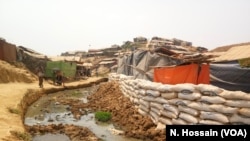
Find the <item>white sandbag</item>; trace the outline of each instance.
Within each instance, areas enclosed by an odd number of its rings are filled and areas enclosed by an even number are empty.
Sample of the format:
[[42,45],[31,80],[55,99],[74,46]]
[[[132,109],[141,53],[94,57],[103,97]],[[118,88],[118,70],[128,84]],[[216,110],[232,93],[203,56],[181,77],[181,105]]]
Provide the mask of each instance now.
[[139,105],[139,109],[144,110],[142,111],[149,112],[150,110],[150,108],[143,105]]
[[168,100],[165,99],[161,97],[156,97],[154,100],[154,102],[164,104],[168,104],[169,103]]
[[180,112],[179,117],[180,118],[190,123],[194,123],[194,124],[198,123],[198,119],[195,117],[189,114],[182,112]]
[[201,96],[201,94],[199,93],[193,92],[195,93],[189,93],[179,92],[178,95],[179,100],[180,99],[191,100],[195,100],[200,98]]
[[147,108],[151,107],[150,106],[150,103],[149,102],[142,99],[139,99],[139,104],[145,106]]
[[196,86],[196,90],[197,88],[203,95],[207,95],[214,96],[219,95],[222,91],[223,93],[223,89],[217,87],[212,85],[204,84],[199,84]]
[[174,105],[181,105],[186,106],[192,102],[188,100],[178,99],[180,98],[174,98],[176,99],[172,99],[168,100],[168,103]]
[[159,116],[159,122],[160,122],[166,125],[172,125],[172,123],[171,119],[170,119],[166,117],[161,116],[160,118]]
[[218,96],[201,96],[200,100],[199,101],[207,102],[211,104],[222,104],[226,102],[227,101],[223,98]]
[[212,120],[217,121],[223,123],[228,123],[229,121],[227,117],[227,116],[224,115],[220,113],[214,112],[207,112],[201,111],[200,118],[206,120]]
[[171,99],[177,98],[178,96],[178,94],[174,92],[167,92],[163,93],[162,91],[161,96],[162,97],[168,100]]
[[139,104],[139,99],[138,98],[134,98],[133,103],[138,104]]
[[225,105],[233,107],[248,108],[250,108],[250,101],[244,100],[225,100],[227,101],[223,104]]
[[188,104],[188,107],[201,111],[206,111],[210,112],[213,111],[213,110],[209,108],[209,105],[204,103],[198,102],[190,102],[192,103]]
[[154,107],[152,107],[151,106],[150,111],[152,111],[158,115],[159,117],[161,114],[160,110]]
[[157,127],[154,129],[159,130],[164,130],[166,128],[166,124],[159,122],[157,123]]
[[238,110],[238,113],[242,115],[250,118],[250,108],[242,108]]
[[163,105],[158,103],[152,102],[150,102],[150,107],[153,107],[159,109],[157,110],[162,110],[163,109]]
[[178,115],[179,111],[177,107],[173,105],[167,104],[163,104],[163,107],[165,110],[173,112],[175,115]]
[[195,90],[195,85],[190,83],[184,83],[182,84],[177,84],[172,86],[172,91],[179,92],[183,91],[187,91],[194,92]]
[[151,89],[151,90],[155,88],[156,87],[154,83],[149,81],[143,81],[145,82],[141,83],[138,84],[139,88],[146,89],[147,90]]
[[152,111],[150,111],[149,114],[151,117],[152,118],[153,118],[154,123],[158,123],[159,119],[159,115],[156,113]]
[[248,118],[243,116],[237,115],[239,114],[235,114],[229,118],[230,123],[239,123],[250,124],[250,118]]
[[212,125],[223,125],[223,123],[217,121],[209,120],[201,120],[200,119],[199,124]]
[[144,100],[150,102],[154,102],[156,98],[152,96],[146,96],[142,98]]
[[237,100],[250,100],[250,94],[245,93],[241,91],[230,91],[224,90],[221,94],[220,92],[220,96],[226,99]]
[[168,111],[164,109],[160,111],[161,115],[172,119],[173,118],[177,118],[178,115],[177,115],[170,111]]
[[146,90],[146,94],[149,96],[157,97],[160,96],[160,92],[158,91],[150,90]]
[[139,89],[138,93],[141,95],[145,96],[146,94],[146,90],[142,89]]
[[186,106],[178,105],[178,108],[179,112],[184,112],[194,116],[197,116],[199,113],[200,112],[195,109],[190,108]]
[[211,104],[213,105],[209,105],[209,108],[213,110],[214,111],[221,113],[228,114],[233,114],[237,112],[238,108],[235,108],[231,107],[218,104]]
[[172,90],[173,85],[162,84],[160,85],[156,88],[156,90],[164,93],[165,92],[171,92]]
[[149,112],[146,112],[143,110],[139,108],[138,111],[141,115],[146,116],[150,115],[147,113]]
[[172,124],[177,125],[187,125],[188,124],[185,120],[178,118],[176,119],[172,119]]

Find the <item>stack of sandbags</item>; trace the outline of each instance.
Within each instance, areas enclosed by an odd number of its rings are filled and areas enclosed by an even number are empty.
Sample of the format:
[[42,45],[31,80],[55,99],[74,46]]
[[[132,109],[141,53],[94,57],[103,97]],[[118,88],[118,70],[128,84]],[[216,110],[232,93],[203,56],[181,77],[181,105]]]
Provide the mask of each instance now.
[[233,107],[238,110],[236,110],[230,111],[229,120],[230,123],[233,124],[250,124],[250,94],[247,94],[243,92],[239,91],[230,91],[224,90],[223,92],[219,94],[219,96],[224,98],[225,100],[226,98],[226,102],[224,103],[225,107],[230,108],[228,107]]
[[211,85],[201,84],[197,85],[186,83],[187,84],[168,85],[149,81],[140,79],[135,79],[132,77],[128,77],[124,75],[120,76],[119,82],[121,90],[125,96],[129,98],[135,105],[138,109],[139,113],[146,116],[149,116],[156,125],[158,130],[166,127],[162,125],[179,124],[207,124],[211,125],[213,124],[217,125],[224,124],[250,124],[250,95],[239,91],[234,92],[225,90]]
[[109,73],[108,75],[109,81],[119,81],[120,77],[120,74],[114,73]]

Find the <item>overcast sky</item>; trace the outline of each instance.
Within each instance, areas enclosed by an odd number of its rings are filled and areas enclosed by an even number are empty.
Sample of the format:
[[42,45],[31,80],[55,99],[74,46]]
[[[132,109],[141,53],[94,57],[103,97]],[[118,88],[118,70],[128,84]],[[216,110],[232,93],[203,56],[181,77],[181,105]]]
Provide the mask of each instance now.
[[226,45],[250,41],[250,0],[0,0],[0,37],[4,38],[8,42],[21,46],[27,47],[46,55],[52,56],[59,55],[63,52],[69,51],[82,50],[86,51],[91,48],[93,49],[109,47],[114,44],[122,45],[124,41],[133,41],[133,37],[142,36],[150,39],[155,36],[172,39],[176,38],[192,42],[194,46],[203,46],[210,50],[216,47]]

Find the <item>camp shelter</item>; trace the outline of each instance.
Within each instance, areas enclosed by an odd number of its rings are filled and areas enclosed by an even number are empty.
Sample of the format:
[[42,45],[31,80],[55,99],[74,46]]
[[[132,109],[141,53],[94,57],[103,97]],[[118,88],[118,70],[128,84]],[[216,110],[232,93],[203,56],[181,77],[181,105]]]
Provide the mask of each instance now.
[[74,62],[57,61],[49,61],[46,63],[45,76],[48,77],[53,77],[53,72],[54,70],[58,70],[62,71],[64,76],[70,78],[74,78],[76,73],[76,63]]
[[176,65],[182,63],[182,60],[158,53],[147,50],[139,49],[141,50],[136,50],[130,54],[118,57],[117,72],[119,74],[124,74],[130,76],[134,76],[135,78],[149,80],[149,81],[153,81],[154,75],[154,70],[153,66],[167,66]]
[[197,64],[199,63],[191,63],[191,64],[175,66],[162,67],[158,68],[159,67],[154,68],[154,82],[159,82],[165,84],[176,84],[183,83],[202,84],[209,84],[209,64],[207,63]]
[[17,55],[16,46],[13,44],[11,44],[2,39],[0,39],[0,60],[3,60],[8,62],[12,62],[16,61]]
[[215,60],[210,66],[210,70],[211,84],[228,90],[236,91],[238,90],[249,93],[250,91],[250,68],[248,67],[244,67],[239,63],[245,60],[249,60],[250,56],[250,45],[243,45],[241,46],[236,46],[231,48],[226,52],[222,55],[214,59]]

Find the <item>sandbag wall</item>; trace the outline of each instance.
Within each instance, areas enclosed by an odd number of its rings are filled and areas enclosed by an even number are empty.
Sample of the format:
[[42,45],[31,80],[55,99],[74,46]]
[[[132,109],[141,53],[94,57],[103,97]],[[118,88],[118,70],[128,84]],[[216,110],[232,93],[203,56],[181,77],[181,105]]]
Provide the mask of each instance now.
[[109,75],[109,81],[118,81],[120,85],[120,89],[124,95],[130,99],[134,103],[140,114],[150,117],[157,126],[163,128],[167,125],[176,124],[205,124],[214,125],[237,124],[250,124],[250,94],[244,93],[240,91],[229,91],[219,88],[215,86],[203,84],[196,85],[192,84],[182,84],[170,85],[158,83],[140,79],[136,79],[132,76],[128,76],[120,74],[113,73]]

